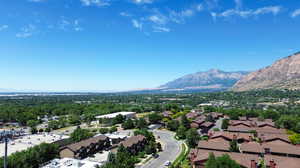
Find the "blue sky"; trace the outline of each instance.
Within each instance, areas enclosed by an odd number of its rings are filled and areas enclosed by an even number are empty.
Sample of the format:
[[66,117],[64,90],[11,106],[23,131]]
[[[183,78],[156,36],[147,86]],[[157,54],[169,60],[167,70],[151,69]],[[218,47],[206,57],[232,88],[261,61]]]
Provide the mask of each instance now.
[[227,71],[244,70],[254,70],[268,65],[278,59],[299,51],[300,37],[300,0],[295,0],[0,0],[0,49],[1,53],[0,70],[1,81],[0,88],[24,89],[56,91],[93,90],[123,90],[141,88],[153,88],[186,74],[216,68]]

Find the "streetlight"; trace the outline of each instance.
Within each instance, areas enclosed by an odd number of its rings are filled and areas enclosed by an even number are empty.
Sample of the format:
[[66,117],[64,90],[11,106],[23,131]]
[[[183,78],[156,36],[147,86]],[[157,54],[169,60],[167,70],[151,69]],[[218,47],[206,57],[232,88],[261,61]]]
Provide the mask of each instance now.
[[2,134],[2,139],[4,140],[5,146],[4,160],[3,165],[4,163],[4,168],[7,168],[7,156],[8,142],[9,138],[13,137],[12,136],[12,131],[3,131]]

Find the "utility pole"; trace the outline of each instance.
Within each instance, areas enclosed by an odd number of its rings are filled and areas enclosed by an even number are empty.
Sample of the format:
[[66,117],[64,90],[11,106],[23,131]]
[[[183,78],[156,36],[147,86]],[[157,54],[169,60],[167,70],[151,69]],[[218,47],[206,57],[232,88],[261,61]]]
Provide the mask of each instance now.
[[4,137],[5,149],[4,158],[4,163],[3,161],[4,166],[3,164],[4,168],[7,168],[7,157],[8,143],[8,139],[11,134],[11,133],[4,131],[4,135],[3,133]]

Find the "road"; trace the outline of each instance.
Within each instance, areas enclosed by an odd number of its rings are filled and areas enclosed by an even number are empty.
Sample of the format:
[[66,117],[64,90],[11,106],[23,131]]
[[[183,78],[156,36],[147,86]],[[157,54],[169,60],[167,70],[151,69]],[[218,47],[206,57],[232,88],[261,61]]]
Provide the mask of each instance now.
[[163,150],[160,154],[159,152],[159,157],[151,160],[145,164],[139,167],[140,168],[164,168],[167,166],[164,166],[165,162],[169,161],[173,162],[179,155],[181,151],[181,146],[182,142],[175,140],[174,137],[175,134],[169,131],[159,130],[154,130],[153,132],[156,137],[158,136],[161,138],[158,140],[162,142]]

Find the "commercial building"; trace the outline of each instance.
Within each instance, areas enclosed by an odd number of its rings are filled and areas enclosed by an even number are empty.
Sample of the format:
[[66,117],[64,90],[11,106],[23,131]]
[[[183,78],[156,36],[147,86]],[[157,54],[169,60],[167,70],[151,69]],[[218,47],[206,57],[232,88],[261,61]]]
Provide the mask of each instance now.
[[136,116],[136,112],[118,112],[116,113],[108,114],[104,115],[96,116],[96,119],[112,119],[119,115],[121,115],[125,117],[127,118],[125,119],[129,119],[137,117]]
[[46,165],[41,167],[42,168],[96,168],[97,166],[101,166],[103,165],[97,162],[95,162],[84,160],[79,160],[71,158],[63,158],[61,159],[55,159],[49,162],[48,165],[46,162]]

